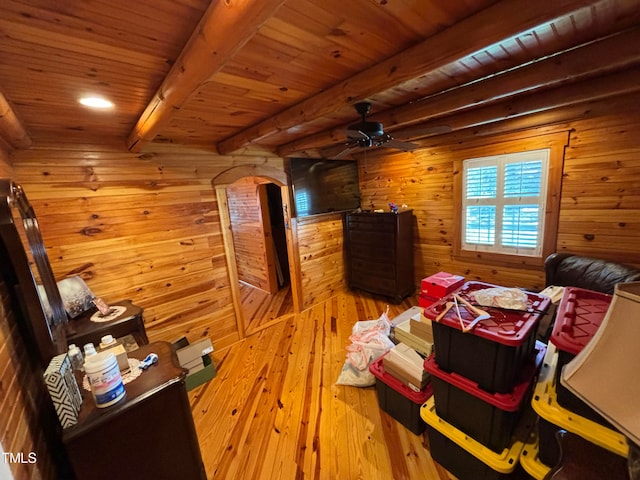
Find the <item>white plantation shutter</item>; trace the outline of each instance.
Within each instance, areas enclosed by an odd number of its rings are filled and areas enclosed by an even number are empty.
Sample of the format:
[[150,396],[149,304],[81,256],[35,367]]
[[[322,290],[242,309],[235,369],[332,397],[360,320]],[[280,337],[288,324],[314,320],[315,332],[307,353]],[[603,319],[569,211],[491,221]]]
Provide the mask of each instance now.
[[550,149],[532,151],[472,159],[468,159],[463,162],[462,235],[462,249],[467,250],[529,256],[540,256],[542,251],[548,170]]

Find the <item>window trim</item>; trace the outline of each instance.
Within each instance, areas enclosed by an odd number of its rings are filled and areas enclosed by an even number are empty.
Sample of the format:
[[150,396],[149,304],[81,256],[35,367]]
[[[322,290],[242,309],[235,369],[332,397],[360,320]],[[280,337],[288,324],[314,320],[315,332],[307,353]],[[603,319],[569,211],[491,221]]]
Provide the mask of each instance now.
[[[454,218],[453,233],[453,253],[454,259],[467,262],[471,261],[479,263],[510,266],[517,265],[521,267],[538,267],[544,265],[544,259],[550,254],[556,251],[557,236],[560,208],[562,177],[565,147],[569,145],[569,132],[565,131],[516,140],[506,141],[461,149],[457,151],[454,159],[453,182]],[[544,227],[541,256],[524,256],[490,252],[462,250],[462,229],[463,161],[467,159],[526,152],[544,148],[549,148],[549,167],[547,179],[546,206],[543,219]]]

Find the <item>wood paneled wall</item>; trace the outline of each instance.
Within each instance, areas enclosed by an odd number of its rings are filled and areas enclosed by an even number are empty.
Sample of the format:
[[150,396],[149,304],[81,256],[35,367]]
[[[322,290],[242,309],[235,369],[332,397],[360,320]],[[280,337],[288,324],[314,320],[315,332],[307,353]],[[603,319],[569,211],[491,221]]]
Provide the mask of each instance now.
[[264,164],[283,169],[281,159],[258,157],[219,157],[200,151],[175,153],[170,150],[155,154],[135,154],[126,152],[122,146],[62,146],[17,152],[14,159],[15,178],[22,185],[35,209],[56,278],[80,274],[95,293],[110,303],[127,297],[144,309],[144,318],[151,340],[173,340],[185,334],[191,341],[208,335],[219,349],[239,339],[230,290],[215,194],[210,181],[222,172],[247,165]]
[[266,184],[247,183],[230,185],[227,189],[228,206],[239,280],[272,294],[278,291],[275,261],[274,248],[269,215],[269,208]]
[[[38,424],[39,412],[43,407],[45,391],[44,385],[40,380],[37,369],[28,358],[27,349],[18,331],[17,321],[10,301],[7,285],[0,278],[0,413],[0,443],[6,453],[13,454],[17,460],[10,463],[10,469],[15,480],[28,480],[51,479],[55,477],[52,457],[43,433]],[[6,462],[2,457],[1,462]]]
[[[559,127],[570,131],[570,141],[565,153],[558,238],[556,250],[597,257],[640,266],[640,188],[640,105],[630,104],[625,111],[586,120],[575,121]],[[468,279],[538,290],[544,287],[544,269],[523,269],[458,261],[453,255],[453,224],[458,220],[452,196],[453,159],[464,158],[465,141],[454,144],[416,151],[412,153],[380,154],[366,154],[361,157],[360,170],[363,208],[387,208],[387,203],[406,204],[414,210],[417,227],[414,234],[416,280],[442,270],[463,275]],[[550,130],[540,129],[486,138],[487,142],[519,138],[525,146],[530,136]]]
[[7,151],[0,147],[0,177],[7,177],[11,178],[14,174],[12,165],[10,161],[10,157]]
[[337,213],[302,218],[297,220],[297,234],[301,274],[301,289],[303,293],[303,310],[332,296],[346,287],[346,275],[344,257],[343,226],[343,215]]

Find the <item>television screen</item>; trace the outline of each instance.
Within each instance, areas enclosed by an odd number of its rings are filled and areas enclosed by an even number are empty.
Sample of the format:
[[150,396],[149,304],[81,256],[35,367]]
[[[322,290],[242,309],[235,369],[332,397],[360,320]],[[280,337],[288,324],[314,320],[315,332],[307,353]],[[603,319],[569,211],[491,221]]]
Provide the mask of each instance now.
[[357,160],[337,160],[298,158],[291,158],[289,164],[296,216],[300,217],[332,212],[347,211],[357,209],[360,205],[360,195],[358,177]]

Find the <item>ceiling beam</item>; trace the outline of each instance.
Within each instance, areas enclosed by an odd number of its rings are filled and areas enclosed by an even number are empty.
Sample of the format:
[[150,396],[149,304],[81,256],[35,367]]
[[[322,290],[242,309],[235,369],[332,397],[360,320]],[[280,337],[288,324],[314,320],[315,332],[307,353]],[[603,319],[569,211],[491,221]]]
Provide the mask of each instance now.
[[233,1],[213,0],[185,47],[138,121],[128,138],[127,143],[129,150],[136,152],[141,150],[144,144],[151,141],[170,120],[173,113],[182,108],[192,95],[197,92],[208,79],[222,68],[256,33],[261,26],[275,13],[286,0],[255,0]]
[[11,149],[27,149],[33,143],[26,130],[2,92],[0,92],[0,137]]
[[410,139],[422,136],[414,133],[420,128],[428,131],[445,123],[454,131],[555,109],[625,94],[640,92],[640,65],[626,70],[601,76],[596,78],[590,78],[568,85],[515,98],[511,100],[474,109],[447,117],[433,120],[419,125],[413,125],[395,132],[399,138],[405,138]]
[[[503,0],[412,47],[355,75],[348,79],[218,143],[217,148],[220,154],[229,154],[255,141],[330,113],[356,101],[361,100],[399,84],[437,70],[459,59],[485,50],[493,45],[521,35],[541,25],[564,18],[578,10],[590,8],[601,1],[561,0],[551,2],[524,0]],[[498,20],[509,18],[508,22]]]
[[[541,113],[555,111],[568,111],[562,117],[562,121],[572,119],[568,112],[580,116],[584,111],[584,105],[588,102],[598,101],[627,94],[638,94],[640,90],[640,65],[633,68],[595,78],[589,78],[573,84],[520,97],[511,100],[474,109],[441,119],[432,120],[417,126],[413,125],[395,132],[399,138],[411,139],[411,132],[422,129],[426,132],[445,123],[451,128],[451,133],[441,136],[445,138],[452,138],[452,133],[466,129],[477,128],[482,128],[486,131],[493,131],[486,126],[502,122]],[[343,150],[345,146],[332,146],[321,150],[323,156],[330,158]],[[421,148],[425,146],[425,141],[417,141]],[[425,137],[429,135],[414,135]]]
[[619,113],[640,102],[640,91],[635,93],[619,95],[570,105],[537,113],[533,113],[500,121],[480,125],[438,136],[430,137],[417,141],[421,149],[443,147],[450,149],[464,148],[470,142],[477,138],[494,136],[536,129],[535,134],[540,135],[559,129],[572,129],[572,123],[577,119],[583,120],[597,117],[611,113]]
[[[482,105],[499,101],[534,90],[546,89],[582,79],[591,76],[597,76],[631,66],[640,63],[640,26],[621,33],[530,63],[524,66],[496,75],[414,102],[376,114],[371,120],[383,123],[386,131],[390,131],[396,136],[393,127],[407,125],[433,118],[459,112]],[[279,147],[277,153],[281,156],[288,156],[297,152],[345,141],[344,131],[349,125],[348,124],[292,141]]]

